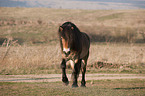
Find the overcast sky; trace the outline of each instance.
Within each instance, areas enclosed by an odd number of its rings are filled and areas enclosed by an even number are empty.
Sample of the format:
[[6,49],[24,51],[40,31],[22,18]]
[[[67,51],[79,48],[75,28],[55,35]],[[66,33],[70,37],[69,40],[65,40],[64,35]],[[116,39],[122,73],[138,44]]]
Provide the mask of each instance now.
[[0,7],[39,7],[54,8],[71,9],[145,9],[145,0],[0,0]]

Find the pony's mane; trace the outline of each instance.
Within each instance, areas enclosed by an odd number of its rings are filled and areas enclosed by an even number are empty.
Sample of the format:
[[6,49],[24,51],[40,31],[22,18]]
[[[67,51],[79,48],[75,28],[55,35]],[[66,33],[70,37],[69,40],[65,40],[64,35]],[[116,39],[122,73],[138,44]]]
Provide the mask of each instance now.
[[69,26],[69,28],[73,27],[75,32],[80,32],[80,31],[76,26],[76,25],[71,22],[65,22],[64,25],[63,23],[61,27],[64,28],[68,28]]

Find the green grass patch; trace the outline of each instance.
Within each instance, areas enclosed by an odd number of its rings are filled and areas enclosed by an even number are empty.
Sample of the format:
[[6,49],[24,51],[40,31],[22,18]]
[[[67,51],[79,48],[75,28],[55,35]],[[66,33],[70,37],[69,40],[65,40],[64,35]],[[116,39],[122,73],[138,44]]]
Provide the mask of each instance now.
[[144,85],[145,80],[143,79],[128,79],[126,80],[101,80],[91,81],[87,81],[87,87],[85,88],[80,88],[82,87],[76,88],[71,88],[71,85],[67,86],[65,86],[61,83],[63,82],[50,83],[46,82],[38,83],[14,83],[4,82],[0,82],[0,91],[1,89],[0,95],[3,96],[8,95],[15,96],[13,95],[17,96],[22,95],[20,96],[25,96],[27,95],[32,96],[36,95],[37,96],[43,95],[44,96],[75,96],[73,95],[80,96],[136,96],[140,95],[141,96],[145,95],[145,83]]
[[97,20],[102,21],[115,19],[122,17],[124,13],[113,13],[115,14],[111,14],[103,16],[97,18]]

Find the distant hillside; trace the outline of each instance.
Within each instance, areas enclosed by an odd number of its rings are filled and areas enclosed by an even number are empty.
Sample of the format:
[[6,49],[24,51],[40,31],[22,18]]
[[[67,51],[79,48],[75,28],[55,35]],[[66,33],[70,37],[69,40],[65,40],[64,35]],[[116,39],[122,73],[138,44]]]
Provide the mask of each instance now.
[[0,46],[3,43],[5,38],[11,37],[15,40],[19,40],[20,44],[24,44],[26,42],[35,44],[37,43],[41,43],[52,42],[57,41],[57,36],[56,34],[58,30],[59,25],[60,25],[66,21],[70,21],[76,24],[82,32],[84,32],[88,33],[91,38],[92,43],[93,42],[116,42],[133,43],[131,42],[138,43],[145,43],[145,10],[85,10],[63,9],[41,8],[12,8],[0,7],[0,34],[1,42]]
[[0,7],[39,7],[54,8],[71,9],[141,9],[141,8],[145,9],[145,0],[0,0]]

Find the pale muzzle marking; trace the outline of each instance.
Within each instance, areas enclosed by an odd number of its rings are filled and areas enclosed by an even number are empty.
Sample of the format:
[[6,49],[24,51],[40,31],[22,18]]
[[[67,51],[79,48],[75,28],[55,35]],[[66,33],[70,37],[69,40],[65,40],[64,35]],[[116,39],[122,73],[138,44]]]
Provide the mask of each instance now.
[[70,50],[70,48],[63,48],[63,52],[68,53]]

